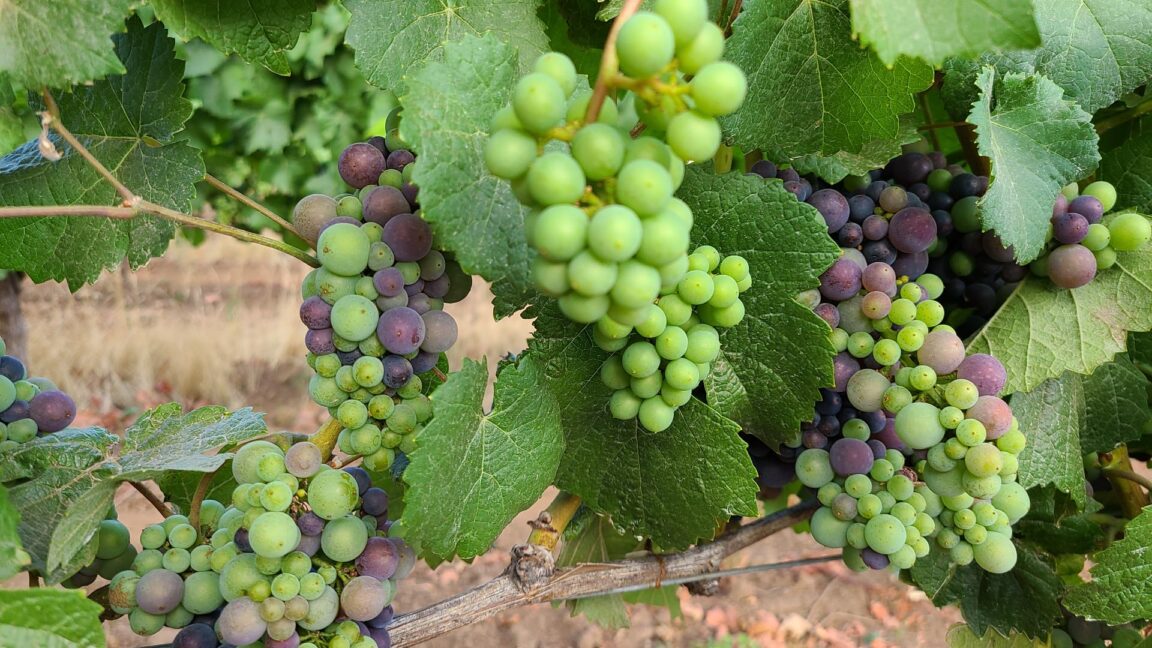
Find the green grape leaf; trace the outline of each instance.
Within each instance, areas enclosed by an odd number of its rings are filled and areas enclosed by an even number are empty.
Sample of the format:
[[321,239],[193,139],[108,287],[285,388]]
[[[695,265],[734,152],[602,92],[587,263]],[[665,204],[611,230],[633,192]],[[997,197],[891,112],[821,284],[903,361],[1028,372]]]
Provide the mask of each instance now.
[[101,78],[109,74],[122,73],[125,66],[112,50],[110,35],[123,29],[123,19],[130,13],[133,3],[129,0],[58,0],[50,2],[35,0],[7,0],[0,4],[0,53],[0,73],[7,73],[20,85],[28,88],[61,87]]
[[1089,554],[1104,535],[1104,529],[1090,519],[1089,514],[1078,512],[1078,506],[1069,496],[1059,492],[1054,486],[1032,488],[1029,492],[1031,503],[1028,515],[1013,526],[1014,536],[1022,541],[1035,546],[1050,554]]
[[744,442],[738,438],[738,426],[695,398],[678,411],[671,427],[660,433],[647,432],[637,421],[617,421],[606,408],[611,393],[598,376],[606,355],[591,340],[590,329],[567,320],[554,304],[531,307],[526,316],[536,318],[536,331],[527,351],[545,366],[540,387],[551,391],[558,401],[567,445],[556,482],[557,487],[580,496],[593,511],[610,515],[624,533],[651,538],[658,550],[674,550],[713,536],[717,523],[733,515],[756,515],[754,471]]
[[[571,567],[584,563],[603,563],[619,559],[640,546],[639,538],[619,532],[606,516],[595,514],[583,506],[565,530],[560,552],[556,557],[556,567]],[[607,595],[564,601],[573,616],[583,615],[598,625],[612,629],[629,627],[629,617],[623,597],[618,594]]]
[[421,554],[443,562],[457,555],[468,560],[486,552],[511,520],[537,500],[554,479],[564,445],[556,400],[539,388],[541,368],[532,357],[524,357],[518,362],[503,365],[498,373],[492,411],[485,414],[483,404],[488,381],[487,363],[468,360],[432,396],[435,416],[419,434],[403,478],[411,488],[406,497],[404,513],[400,521],[405,539]]
[[735,143],[747,150],[761,149],[778,163],[809,155],[859,155],[866,151],[875,156],[873,167],[900,153],[900,115],[915,109],[914,94],[933,83],[932,67],[918,61],[903,59],[889,67],[852,41],[847,0],[788,0],[784,1],[748,3],[733,26],[727,57],[748,74],[749,92],[742,108],[723,122]]
[[277,74],[287,75],[291,72],[285,51],[294,45],[301,33],[309,28],[317,0],[258,0],[241,3],[212,0],[207,2],[187,0],[153,0],[151,4],[159,18],[173,31],[187,40],[199,37],[226,54],[235,53],[247,61],[261,64]]
[[20,513],[10,502],[7,489],[0,484],[0,581],[10,578],[30,564],[31,560],[29,555],[23,549],[18,532]]
[[430,222],[437,240],[449,250],[453,250],[464,271],[482,276],[492,284],[497,316],[505,316],[523,307],[534,294],[529,273],[530,255],[522,225],[527,210],[516,199],[509,184],[487,173],[483,159],[483,147],[492,115],[505,105],[518,76],[515,47],[500,42],[493,33],[480,38],[468,36],[444,46],[443,61],[429,63],[409,80],[410,91],[405,100],[406,109],[401,124],[402,135],[419,152],[412,180],[419,186],[422,215]]
[[[539,55],[549,50],[544,24],[536,15],[540,0],[363,0],[345,0],[344,5],[352,14],[346,38],[348,44],[356,50],[356,63],[369,83],[398,93],[422,65],[451,60],[448,51],[453,43],[482,35],[507,44],[513,50],[512,73],[528,69]],[[453,86],[442,86],[460,94],[467,94]],[[416,103],[406,99],[405,105],[411,107]],[[500,74],[502,70],[489,70]]]
[[1063,378],[1047,381],[1029,392],[1014,394],[1011,403],[1012,409],[1028,442],[1019,457],[1018,483],[1026,488],[1050,484],[1071,496],[1081,511],[1086,504],[1085,483],[1079,440],[1084,409],[1084,388],[1079,376],[1066,374]]
[[609,28],[609,24],[597,21],[579,0],[559,0],[555,2],[544,2],[540,9],[540,18],[545,23],[551,49],[566,55],[571,59],[578,73],[594,78],[598,72],[603,47]]
[[1080,436],[1081,453],[1110,451],[1121,443],[1141,438],[1152,416],[1149,408],[1148,395],[1149,381],[1127,355],[1118,355],[1114,361],[1101,366],[1089,376],[1083,377],[1085,405],[1084,418]]
[[0,648],[26,648],[33,646],[44,648],[103,648],[106,644],[100,617],[103,610],[100,605],[87,599],[84,591],[46,588],[19,590],[0,590]]
[[1064,97],[1060,87],[1042,75],[1007,74],[997,81],[994,68],[984,68],[976,81],[982,93],[967,119],[976,127],[979,152],[992,160],[993,174],[991,185],[981,201],[983,226],[996,232],[1005,244],[1013,248],[1017,259],[1025,263],[1035,259],[1043,250],[1054,199],[1060,187],[1085,175],[1099,163],[1098,137],[1091,123],[1091,115]]
[[1064,586],[1052,569],[1040,556],[1017,543],[1018,563],[1009,573],[996,575],[986,572],[973,563],[962,567],[949,563],[948,552],[934,551],[924,558],[919,559],[909,572],[912,582],[922,589],[939,608],[952,603],[958,605],[966,622],[978,637],[992,629],[1006,636],[1016,632],[1035,637],[1046,637],[1054,622],[1062,617],[1058,602]]
[[180,404],[170,403],[146,412],[126,431],[120,458],[123,471],[122,479],[131,480],[151,479],[166,471],[212,472],[222,465],[232,456],[228,453],[205,455],[208,450],[248,440],[268,433],[262,415],[248,408],[232,412],[219,406],[204,407],[184,414]]
[[[797,201],[777,179],[769,181],[737,173],[717,175],[702,165],[690,165],[678,194],[694,211],[693,243],[713,245],[723,255],[741,255],[748,261],[753,279],[751,288],[741,295],[747,314],[741,325],[721,332],[722,356],[731,371],[705,381],[710,395],[714,388],[724,393],[717,405],[729,403],[731,392],[743,390],[752,405],[717,410],[774,447],[794,437],[801,422],[811,419],[813,403],[820,399],[818,388],[831,385],[834,350],[827,340],[827,325],[794,299],[799,292],[819,286],[818,276],[837,258],[838,249],[829,237],[823,219],[813,207]],[[721,386],[720,379],[734,377],[741,383],[740,387]]]
[[[193,111],[190,103],[181,97],[183,63],[175,57],[173,43],[159,22],[143,28],[138,18],[130,19],[127,33],[114,36],[117,54],[125,63],[128,72],[57,97],[63,122],[114,175],[141,197],[177,211],[188,211],[196,194],[195,183],[203,177],[204,169],[197,150],[175,137]],[[73,290],[96,279],[104,269],[115,267],[126,259],[133,269],[165,251],[176,229],[172,223],[155,217],[141,215],[126,221],[84,217],[0,218],[0,267],[26,272],[35,281],[66,281]],[[77,154],[55,137],[54,144],[65,156],[57,162],[49,162],[39,154],[35,140],[0,159],[0,206],[52,205],[117,205],[121,197]]]
[[1071,589],[1065,599],[1065,605],[1074,613],[1114,624],[1120,624],[1152,616],[1152,561],[1148,560],[1147,552],[1152,540],[1152,507],[1148,507],[1125,526],[1124,537],[1093,556],[1095,563],[1091,570],[1092,579]]
[[892,144],[901,145],[919,141],[921,137],[913,120],[906,115],[901,121],[901,131],[895,138],[866,143],[859,154],[840,152],[827,156],[815,154],[792,158],[791,165],[801,175],[814,174],[830,183],[840,182],[847,175],[862,175],[885,164],[892,156]]
[[1066,371],[1087,374],[1125,350],[1129,331],[1147,331],[1152,328],[1152,250],[1119,253],[1116,265],[1099,273],[1090,284],[1071,290],[1058,289],[1045,279],[1032,276],[1025,278],[986,326],[973,337],[969,344],[969,352],[994,354],[1007,368],[1008,378],[1005,393],[1030,390],[1045,380],[1058,377]]
[[1152,211],[1152,128],[1143,131],[1103,154],[1098,175],[1099,179],[1110,182],[1115,186],[1117,193],[1116,209],[1132,208],[1147,213]]
[[1046,635],[1042,638],[1033,638],[1017,633],[1011,633],[1007,636],[993,629],[989,629],[981,635],[977,635],[970,626],[963,624],[958,624],[951,627],[947,632],[946,639],[949,648],[1050,648],[1050,644]]
[[1030,49],[1042,44],[1034,18],[1031,0],[979,0],[974,2],[959,0],[851,0],[852,28],[863,44],[871,46],[885,64],[891,65],[901,56],[921,59],[938,67],[950,56],[973,57],[986,52],[1013,49]]
[[[198,472],[179,472],[174,471],[165,473],[154,480],[158,488],[164,495],[164,500],[183,514],[187,514],[190,510],[190,506],[198,486],[204,475]],[[225,463],[216,472],[205,495],[205,499],[212,499],[228,505],[231,500],[231,494],[237,484],[232,474],[229,463]]]
[[[86,563],[90,557],[86,546],[92,538],[109,509],[113,505],[118,483],[113,480],[97,481],[92,487],[74,501],[57,523],[50,539],[46,565],[49,573],[60,572],[67,572]],[[74,560],[79,555],[85,555],[86,559],[84,563]]]

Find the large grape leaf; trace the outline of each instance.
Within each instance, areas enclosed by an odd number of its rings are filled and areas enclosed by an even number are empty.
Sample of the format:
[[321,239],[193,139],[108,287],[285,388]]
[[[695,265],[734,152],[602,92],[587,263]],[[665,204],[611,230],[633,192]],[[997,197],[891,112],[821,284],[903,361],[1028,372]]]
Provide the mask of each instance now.
[[1084,386],[1085,409],[1080,436],[1081,453],[1110,451],[1121,443],[1137,439],[1142,436],[1152,416],[1149,410],[1148,391],[1149,381],[1127,355],[1118,355],[1114,361],[1101,366],[1088,376],[1080,377]]
[[908,573],[909,578],[939,607],[951,604],[958,605],[965,620],[975,634],[982,637],[990,628],[1006,636],[1018,632],[1033,637],[1046,637],[1054,622],[1062,617],[1058,601],[1064,587],[1060,579],[1042,558],[1027,548],[1017,544],[1018,562],[1012,570],[1004,574],[990,574],[973,563],[962,567],[950,563],[947,551],[933,551],[927,557],[919,559]]
[[551,394],[538,388],[542,370],[533,357],[527,356],[499,368],[493,409],[485,414],[483,404],[488,381],[487,362],[468,361],[432,394],[435,417],[420,433],[403,477],[410,488],[401,522],[404,538],[421,554],[442,562],[457,555],[468,560],[485,552],[513,518],[537,500],[554,479],[565,444],[559,421],[559,407]]
[[[510,46],[514,53],[513,70],[526,70],[538,56],[549,49],[543,22],[537,17],[538,0],[345,0],[344,5],[352,14],[345,41],[356,50],[356,62],[368,83],[399,93],[415,69],[427,63],[448,60],[447,50],[450,44],[470,36],[489,36]],[[443,91],[456,90],[453,86],[444,86]]]
[[289,75],[290,69],[285,51],[293,46],[301,33],[309,28],[312,12],[316,7],[316,0],[251,0],[241,3],[222,0],[151,0],[158,18],[187,41],[199,37],[225,53],[237,53],[247,61],[261,63],[276,74]]
[[1008,372],[1007,393],[1030,390],[1042,382],[1068,371],[1085,374],[1108,361],[1117,353],[1124,351],[1129,331],[1146,331],[1152,328],[1152,251],[1120,252],[1116,265],[1099,273],[1090,284],[1071,290],[1058,289],[1045,279],[1030,276],[1024,280],[991,320],[969,343],[969,352],[991,353],[1002,361]]
[[1152,129],[1144,129],[1115,148],[1103,153],[1098,174],[1099,179],[1111,182],[1117,190],[1117,208],[1133,208],[1146,213],[1152,212]]
[[904,58],[890,67],[852,41],[847,0],[783,0],[748,3],[734,24],[727,57],[748,74],[749,92],[741,110],[724,122],[734,142],[748,150],[760,148],[779,163],[807,155],[861,154],[867,151],[874,157],[869,167],[882,166],[887,159],[899,153],[900,115],[916,108],[913,94],[928,87],[934,78],[930,65]]
[[146,412],[126,431],[120,457],[123,479],[141,480],[154,478],[167,471],[213,472],[233,456],[229,453],[205,455],[207,451],[253,438],[268,433],[262,415],[248,408],[231,412],[220,406],[203,407],[185,414],[178,403],[170,403]]
[[[136,17],[129,21],[127,33],[114,36],[116,52],[127,68],[127,74],[115,76],[57,97],[63,122],[114,175],[141,197],[179,211],[188,211],[196,194],[194,184],[203,177],[204,170],[198,151],[176,138],[193,109],[182,96],[183,62],[175,57],[173,43],[159,22],[144,28]],[[73,290],[96,279],[102,270],[116,266],[125,258],[134,269],[165,250],[176,229],[170,221],[143,215],[127,220],[82,217],[0,218],[0,267],[24,271],[35,281],[66,281]],[[116,205],[122,200],[81,157],[58,140],[54,141],[65,157],[56,163],[40,157],[35,140],[0,159],[0,206],[53,205]]]
[[87,599],[84,591],[45,588],[18,590],[0,590],[0,648],[103,648],[106,644],[100,617],[103,610],[100,605]]
[[31,562],[30,557],[22,547],[18,532],[20,515],[9,500],[7,489],[0,485],[0,581],[10,578]]
[[130,0],[6,0],[0,3],[0,73],[8,73],[18,84],[28,88],[63,87],[124,71],[124,64],[113,52],[110,36],[123,28],[123,21],[134,3]]
[[1019,262],[1030,262],[1043,251],[1054,199],[1061,186],[1084,176],[1099,163],[1098,137],[1091,123],[1091,115],[1064,97],[1061,88],[1042,75],[1007,74],[998,80],[994,68],[982,70],[977,80],[981,93],[967,120],[976,127],[979,152],[992,160],[992,183],[981,201],[983,226],[996,231],[1005,244],[1012,247]]
[[497,316],[507,315],[523,307],[534,293],[529,272],[530,255],[522,226],[526,210],[515,197],[508,183],[488,174],[483,159],[483,147],[492,115],[506,104],[518,76],[515,48],[491,34],[480,37],[466,36],[445,46],[442,61],[428,64],[411,78],[401,126],[403,136],[418,152],[413,181],[419,185],[422,212],[432,226],[438,241],[454,253],[465,271],[482,276],[493,284]]
[[[1092,552],[1104,536],[1105,530],[1101,525],[1093,521],[1091,512],[1081,512],[1078,504],[1069,496],[1059,492],[1053,485],[1029,489],[1031,505],[1026,517],[1013,525],[1014,537],[1049,554],[1083,554]],[[1092,511],[1093,503],[1089,503],[1088,511]]]
[[949,628],[946,638],[949,648],[1050,648],[1050,644],[1046,635],[1040,638],[1030,638],[1025,635],[1014,633],[1006,636],[994,630],[990,630],[978,636],[969,625],[959,624]]
[[695,398],[678,411],[671,427],[661,433],[649,433],[636,422],[615,420],[606,409],[611,392],[602,382],[598,373],[607,355],[592,343],[590,328],[569,321],[551,304],[529,308],[527,316],[536,318],[536,331],[527,351],[544,365],[540,388],[551,390],[558,402],[567,445],[556,480],[557,487],[580,496],[592,510],[609,515],[622,532],[649,537],[659,549],[676,549],[713,536],[717,523],[733,515],[756,515],[754,471],[744,442],[738,437],[738,426]]
[[1152,616],[1152,562],[1148,556],[1148,548],[1152,540],[1152,507],[1148,507],[1125,526],[1124,537],[1093,557],[1095,563],[1091,570],[1092,580],[1071,588],[1065,600],[1065,605],[1074,613],[1115,624],[1119,624]]
[[[798,201],[777,181],[735,173],[718,175],[701,165],[690,165],[678,194],[694,211],[693,242],[715,246],[723,255],[740,255],[748,260],[753,278],[751,289],[741,295],[747,314],[741,325],[721,332],[723,364],[731,369],[706,382],[710,398],[714,389],[729,394],[744,391],[744,406],[738,406],[742,400],[723,397],[717,403],[720,413],[738,422],[744,430],[775,446],[794,437],[802,421],[811,419],[813,403],[820,398],[818,388],[832,384],[832,359],[835,352],[828,341],[826,324],[794,299],[798,293],[818,286],[818,276],[837,258],[838,249],[828,236],[822,219],[814,208]],[[740,387],[729,384],[733,377]]]
[[1028,49],[1041,45],[1040,36],[1034,19],[1031,0],[850,0],[853,30],[863,43],[872,47],[883,62],[890,65],[902,56],[922,59],[935,66],[940,66],[946,58],[954,56],[972,57],[986,52],[1013,49]]

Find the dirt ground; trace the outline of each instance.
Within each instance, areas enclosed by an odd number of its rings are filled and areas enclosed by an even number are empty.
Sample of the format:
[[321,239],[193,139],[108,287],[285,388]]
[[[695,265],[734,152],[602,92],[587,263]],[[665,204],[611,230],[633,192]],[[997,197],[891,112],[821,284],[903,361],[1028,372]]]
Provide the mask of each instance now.
[[[135,273],[113,272],[73,296],[59,285],[27,286],[23,303],[29,326],[29,365],[36,375],[49,376],[74,396],[82,409],[80,424],[100,424],[118,433],[145,408],[175,400],[192,407],[211,403],[253,407],[268,414],[269,427],[310,433],[322,422],[322,410],[308,401],[301,325],[297,319],[298,285],[305,271],[296,261],[266,249],[215,239],[197,250],[178,243],[169,254]],[[762,646],[766,647],[941,646],[947,627],[960,619],[954,609],[937,610],[919,591],[906,587],[887,574],[853,574],[838,561],[724,580],[718,596],[697,598],[679,589],[683,617],[672,619],[666,609],[632,607],[631,628],[607,630],[548,606],[523,607],[425,644],[433,647],[633,647]],[[457,562],[432,570],[421,565],[402,585],[395,604],[399,613],[415,610],[466,590],[499,574],[506,567],[509,548],[527,538],[529,521],[546,505],[547,497],[519,517],[503,533],[489,553],[470,564]],[[489,292],[480,285],[466,301],[449,307],[460,323],[461,341],[449,357],[454,367],[465,357],[494,359],[524,348],[532,323],[515,317],[493,323]],[[828,554],[810,538],[785,531],[731,558],[729,567],[738,567]],[[160,518],[133,490],[118,493],[120,518],[135,530]],[[123,619],[108,626],[109,644],[115,647],[155,645],[170,634],[147,639],[134,636]]]

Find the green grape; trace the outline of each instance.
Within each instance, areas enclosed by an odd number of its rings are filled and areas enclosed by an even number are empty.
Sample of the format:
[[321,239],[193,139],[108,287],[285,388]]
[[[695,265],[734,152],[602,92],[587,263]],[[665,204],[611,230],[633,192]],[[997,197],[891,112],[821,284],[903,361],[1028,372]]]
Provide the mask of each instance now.
[[638,79],[652,76],[662,71],[671,61],[675,51],[676,42],[673,30],[665,19],[651,12],[639,11],[626,22],[619,31],[616,45],[621,69],[625,75]]
[[692,109],[679,114],[670,121],[667,133],[668,142],[675,154],[685,161],[699,161],[706,160],[714,156],[721,142],[720,126],[715,119]]
[[1081,245],[1086,247],[1093,252],[1098,252],[1108,247],[1111,241],[1111,233],[1108,227],[1102,223],[1094,223],[1089,225],[1088,231],[1086,237],[1081,241]]
[[668,205],[673,193],[671,178],[666,168],[651,160],[638,159],[626,162],[618,175],[616,189],[616,200],[621,204],[631,209],[637,214],[644,216],[657,214]]
[[270,558],[279,558],[294,550],[300,540],[300,532],[294,520],[288,515],[282,512],[271,511],[261,514],[250,527],[249,541],[254,552],[260,556]]
[[907,500],[914,492],[914,488],[915,484],[906,476],[902,474],[898,474],[891,478],[886,485],[886,490],[894,496],[897,500],[902,501]]
[[395,408],[395,404],[392,397],[385,395],[379,395],[373,397],[368,404],[368,412],[371,417],[378,420],[385,420],[391,415]]
[[878,482],[885,482],[892,478],[895,473],[895,469],[891,463],[885,459],[879,459],[874,462],[869,472],[870,477]]
[[368,541],[368,531],[358,517],[347,515],[331,521],[325,526],[321,536],[321,547],[325,555],[334,561],[343,562],[352,561],[362,553]]
[[651,339],[657,338],[668,329],[666,314],[655,304],[647,304],[644,308],[646,315],[643,321],[635,326],[636,332],[645,337]]
[[689,243],[690,228],[685,228],[677,216],[666,209],[641,221],[642,237],[635,255],[639,260],[654,266],[663,266],[673,262],[684,256]]
[[675,260],[660,267],[659,270],[661,280],[660,295],[668,295],[675,293],[679,282],[688,271],[688,258],[686,254],[680,254]]
[[157,549],[163,546],[167,539],[167,533],[160,524],[152,524],[144,528],[140,534],[140,540],[141,546],[145,549]]
[[641,378],[632,378],[630,384],[630,389],[635,396],[643,400],[656,397],[659,393],[664,384],[662,373],[656,372],[651,375]]
[[967,447],[958,440],[952,437],[945,442],[945,452],[949,458],[959,461],[959,460],[963,459],[967,452]]
[[917,320],[923,322],[930,327],[934,327],[942,322],[945,314],[944,308],[940,303],[933,300],[926,300],[917,304]]
[[849,339],[849,334],[844,329],[836,328],[831,331],[829,336],[829,340],[837,353],[846,351]]
[[806,449],[797,457],[795,467],[797,478],[806,486],[813,488],[819,488],[832,481],[835,476],[830,463],[828,452],[821,449]]
[[628,338],[611,339],[604,336],[599,329],[594,329],[592,333],[593,340],[597,347],[609,353],[614,353],[623,350],[628,344]]
[[679,282],[677,290],[679,296],[685,303],[695,305],[704,304],[710,300],[714,293],[715,286],[712,275],[703,270],[690,270]]
[[848,531],[852,524],[850,521],[844,521],[836,518],[832,510],[826,507],[820,507],[810,519],[810,530],[813,538],[822,545],[829,548],[841,548],[846,547]]
[[718,357],[720,349],[719,335],[713,327],[701,324],[687,329],[688,345],[684,357],[697,364],[710,363]]
[[916,554],[914,550],[909,545],[904,545],[898,549],[889,556],[890,564],[898,570],[909,569],[915,564]]
[[709,300],[708,305],[715,308],[725,308],[739,302],[739,296],[740,292],[735,280],[728,276],[723,274],[713,275],[714,290],[712,298]]
[[617,282],[618,268],[616,263],[601,260],[589,251],[585,250],[576,255],[569,263],[567,272],[571,288],[581,295],[590,297],[606,295]]
[[[383,364],[380,358],[369,355],[357,359],[353,365],[353,377],[357,384],[365,388],[371,388],[381,384],[383,380],[384,372]],[[378,340],[377,336],[372,336],[368,339]]]
[[942,425],[948,429],[956,429],[965,420],[963,411],[957,407],[949,405],[941,409],[939,418]]
[[670,361],[664,370],[664,380],[673,388],[679,390],[692,390],[700,383],[701,377],[696,365],[685,358],[681,358]]
[[879,496],[869,493],[858,498],[858,503],[857,507],[859,516],[865,519],[871,519],[882,513],[883,504]]
[[944,396],[949,405],[962,410],[966,410],[974,406],[979,396],[979,392],[975,384],[968,380],[964,379],[955,379],[946,386]]
[[[873,369],[864,369],[857,372],[849,379],[846,392],[850,403],[860,411],[873,412],[881,409],[883,402],[883,395],[890,384],[888,378]],[[902,413],[909,407],[905,407]]]
[[907,534],[904,524],[892,515],[882,513],[870,519],[866,524],[865,533],[866,539],[870,548],[879,553],[889,555],[894,553],[904,546],[907,539]]
[[867,441],[871,435],[871,430],[866,422],[857,418],[853,418],[843,424],[841,432],[844,437]]
[[341,366],[341,362],[338,356],[334,353],[316,357],[314,368],[316,373],[325,378],[333,378]]
[[880,364],[884,366],[891,366],[900,362],[902,350],[897,341],[888,339],[883,339],[876,342],[872,350],[873,358]]
[[943,293],[944,289],[944,284],[942,279],[937,275],[926,273],[917,278],[916,283],[928,294],[928,299],[935,300],[939,298]]
[[609,316],[616,321],[636,327],[643,324],[649,317],[649,308],[652,304],[646,303],[634,308],[612,302],[608,310]]
[[992,474],[987,476],[979,477],[974,475],[969,472],[965,472],[962,477],[962,483],[966,492],[974,498],[989,499],[995,496],[999,491],[1003,483],[999,474]]
[[514,89],[511,104],[517,120],[531,133],[539,135],[559,125],[566,113],[566,95],[562,87],[551,75],[535,72],[525,76],[518,81]]
[[671,29],[677,46],[684,46],[693,40],[708,21],[707,10],[708,4],[701,0],[658,0],[653,8],[654,13],[662,17],[667,22]]
[[644,377],[652,375],[659,370],[661,359],[654,345],[650,342],[643,341],[633,343],[626,349],[622,357],[622,366],[629,375],[635,377]]
[[211,570],[192,574],[185,579],[182,607],[194,615],[209,614],[223,606],[224,599],[220,592],[219,582],[220,576]]
[[[983,444],[987,437],[985,426],[977,420],[973,419],[965,419],[956,426],[956,439],[965,445],[971,448]],[[972,454],[970,452],[966,454],[966,460]]]
[[350,430],[358,428],[362,426],[367,422],[368,416],[368,411],[365,404],[355,400],[349,400],[340,404],[337,408],[337,412],[336,417],[343,427]]
[[[566,115],[567,121],[572,122],[583,122],[592,96],[592,91],[588,90],[573,98],[569,104]],[[619,108],[611,98],[605,98],[596,121],[600,123],[615,125],[619,119]]]
[[817,494],[817,499],[825,506],[830,507],[837,496],[841,494],[843,491],[840,485],[835,482],[830,482],[819,488]]
[[[232,463],[233,476],[239,484],[250,484],[260,481],[257,471],[262,458],[269,454],[276,454],[283,458],[284,451],[272,443],[260,440],[242,445],[233,458]],[[183,516],[170,516],[164,523],[166,531],[176,524],[187,523],[188,519]]]
[[657,306],[665,313],[667,324],[670,326],[680,327],[686,323],[692,314],[692,307],[681,299],[677,294],[669,294],[660,298]]
[[912,402],[913,396],[909,390],[901,386],[894,384],[890,384],[884,392],[882,399],[882,406],[884,410],[892,414],[897,414],[906,406]]
[[317,242],[317,257],[325,269],[340,276],[349,277],[357,276],[367,268],[369,252],[371,243],[367,236],[358,226],[347,223],[338,223],[328,227],[321,233]]
[[685,331],[679,327],[675,326],[668,326],[656,339],[654,344],[659,355],[666,360],[675,360],[683,357],[688,347],[688,337]]
[[919,391],[927,391],[936,385],[937,379],[937,374],[930,366],[924,365],[920,365],[913,368],[909,375],[909,382],[911,387]]
[[722,56],[724,48],[724,34],[722,29],[714,23],[706,22],[691,42],[678,48],[677,53],[677,58],[681,71],[687,74],[695,74],[707,65],[718,60]]
[[639,310],[643,313],[647,313],[646,305],[652,304],[659,294],[660,284],[660,279],[658,271],[650,266],[634,260],[624,261],[619,266],[617,280],[611,291],[612,302],[620,307]]
[[978,478],[985,478],[998,475],[1003,467],[1000,450],[990,443],[981,443],[969,448],[964,458],[966,468],[970,474]]
[[565,96],[569,95],[575,90],[577,82],[577,73],[573,62],[564,54],[557,52],[548,52],[538,57],[532,70],[537,73],[543,73],[553,78],[560,86]]
[[1118,261],[1118,256],[1115,249],[1109,248],[1104,249],[1093,253],[1096,262],[1097,270],[1105,270],[1111,268]]
[[596,326],[596,331],[600,333],[604,338],[614,340],[625,339],[634,331],[632,326],[622,324],[613,320],[610,316],[606,316],[597,321]]
[[1027,514],[1030,507],[1030,499],[1026,489],[1016,482],[1003,483],[1000,489],[992,499],[992,504],[998,509],[1005,513],[1009,524],[1014,524]]
[[964,491],[962,479],[965,471],[961,465],[945,471],[937,470],[929,466],[927,470],[923,471],[922,478],[929,489],[942,497],[952,497],[962,495]]
[[631,378],[624,369],[619,355],[612,355],[601,367],[600,374],[602,382],[611,389],[616,390],[625,389],[629,384]]
[[621,420],[629,420],[634,419],[638,415],[642,400],[625,387],[614,391],[609,401],[609,411],[614,418]]
[[892,301],[891,307],[889,311],[888,317],[893,324],[901,326],[907,325],[915,319],[917,313],[916,304],[910,300],[904,298],[900,298]]
[[164,553],[162,560],[162,565],[164,569],[179,573],[186,571],[190,568],[191,558],[190,553],[187,549],[179,548],[171,548]]
[[867,475],[859,474],[848,476],[844,482],[844,488],[846,493],[853,497],[859,498],[872,492],[872,483],[870,479]]
[[707,65],[698,72],[690,83],[696,111],[713,117],[731,114],[741,106],[747,93],[747,80],[742,70],[734,64],[724,61],[718,61]]
[[1113,250],[1120,251],[1132,251],[1140,249],[1147,245],[1152,236],[1152,225],[1145,216],[1134,212],[1130,212],[1117,215],[1108,224],[1110,236],[1110,245]]
[[573,203],[580,199],[585,190],[585,177],[579,164],[571,156],[558,152],[550,152],[542,155],[533,162],[526,177],[528,190],[533,200],[543,205],[551,205]]
[[902,351],[909,352],[914,352],[920,349],[924,343],[925,335],[920,329],[912,327],[904,327],[897,334],[896,340]]
[[542,257],[551,261],[568,261],[584,250],[586,238],[590,235],[589,217],[580,209],[572,205],[553,205],[541,211],[534,227],[533,244]]
[[643,427],[653,432],[660,432],[669,428],[674,420],[675,409],[667,404],[662,398],[653,397],[644,400],[639,409],[638,419]]
[[1008,537],[997,533],[989,533],[985,541],[973,548],[973,555],[978,565],[984,570],[994,574],[1008,573],[1015,565],[1017,560],[1017,552],[1015,546]]
[[374,272],[392,266],[395,262],[394,255],[390,247],[381,242],[371,243],[369,257],[368,268]]
[[743,257],[736,255],[731,255],[726,257],[720,262],[719,267],[720,272],[738,282],[749,277],[749,264]]
[[[100,549],[97,553],[98,558],[108,559],[114,557],[126,548],[128,531],[120,523],[114,520],[106,520],[101,523],[100,532]],[[168,534],[170,546],[187,550],[197,542],[197,532],[190,524],[182,523],[172,527]],[[105,535],[106,526],[110,523],[115,527],[123,528],[123,545],[110,544]],[[107,555],[106,547],[111,551],[111,555]]]
[[700,315],[701,319],[707,324],[723,328],[732,328],[739,324],[743,319],[746,313],[745,306],[741,301],[738,300],[728,306],[723,308],[718,308],[710,304],[705,304],[701,306]]
[[308,502],[314,512],[319,516],[327,520],[332,520],[348,514],[353,511],[359,502],[358,487],[354,478],[343,470],[324,470],[313,477],[308,487],[307,494]]
[[569,291],[568,265],[564,263],[557,263],[548,261],[541,256],[537,256],[533,262],[532,274],[533,282],[540,291],[549,296],[560,297]]
[[1115,205],[1117,198],[1117,193],[1115,188],[1111,183],[1104,181],[1095,181],[1084,187],[1080,194],[1097,198],[1101,203],[1104,212],[1110,211]]
[[572,155],[583,169],[586,177],[591,180],[602,180],[614,176],[620,169],[623,163],[626,145],[625,136],[617,129],[606,124],[593,123],[582,127],[572,139],[571,148]]

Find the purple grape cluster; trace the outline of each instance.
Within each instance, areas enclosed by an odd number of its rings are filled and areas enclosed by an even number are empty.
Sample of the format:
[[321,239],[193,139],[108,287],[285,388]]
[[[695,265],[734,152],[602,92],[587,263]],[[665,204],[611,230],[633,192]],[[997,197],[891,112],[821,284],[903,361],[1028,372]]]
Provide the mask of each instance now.
[[31,441],[39,436],[58,432],[68,427],[75,419],[77,411],[74,401],[47,378],[30,377],[24,363],[14,356],[5,354],[7,345],[0,337],[0,454],[14,449],[20,444]]

